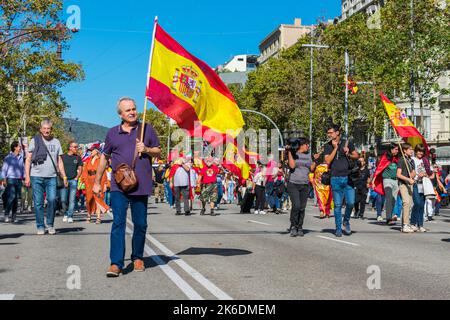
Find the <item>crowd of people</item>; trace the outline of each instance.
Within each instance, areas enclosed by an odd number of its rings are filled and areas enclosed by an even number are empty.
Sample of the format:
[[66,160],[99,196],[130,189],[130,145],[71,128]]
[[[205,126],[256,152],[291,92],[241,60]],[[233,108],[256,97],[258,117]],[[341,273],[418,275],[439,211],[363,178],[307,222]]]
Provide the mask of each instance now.
[[[5,222],[17,223],[17,212],[30,212],[34,208],[38,235],[55,234],[55,212],[61,212],[64,223],[73,223],[74,212],[85,210],[87,224],[93,217],[98,225],[102,222],[102,214],[112,211],[113,219],[111,234],[111,265],[106,275],[116,278],[123,268],[125,241],[125,225],[127,209],[130,205],[134,226],[132,259],[136,271],[143,271],[143,247],[147,225],[146,219],[148,198],[153,192],[156,203],[168,203],[176,215],[192,215],[195,199],[200,201],[200,215],[218,216],[221,204],[239,204],[242,212],[264,215],[270,212],[277,214],[290,212],[290,225],[287,232],[293,237],[304,236],[303,228],[308,198],[313,200],[321,219],[328,218],[334,213],[336,238],[352,234],[351,219],[366,219],[366,203],[371,204],[377,214],[377,220],[391,226],[400,221],[402,233],[425,232],[424,222],[439,214],[441,196],[446,196],[449,179],[443,169],[429,160],[427,147],[419,143],[414,149],[407,143],[394,143],[373,163],[364,152],[358,152],[352,142],[343,138],[339,126],[331,125],[326,132],[329,140],[316,155],[311,153],[309,139],[297,138],[294,145],[288,146],[280,164],[270,155],[267,163],[258,162],[253,166],[248,179],[239,177],[217,158],[182,155],[168,161],[158,160],[161,150],[156,132],[147,123],[144,129],[138,121],[135,103],[130,97],[119,100],[117,110],[122,121],[120,125],[109,130],[104,147],[94,143],[89,149],[89,154],[83,154],[76,141],[68,143],[68,150],[65,154],[59,140],[52,135],[52,123],[47,120],[42,121],[39,133],[32,138],[29,145],[23,145],[16,141],[11,144],[10,152],[3,161],[0,188],[2,194]],[[119,179],[117,171],[123,172]]]

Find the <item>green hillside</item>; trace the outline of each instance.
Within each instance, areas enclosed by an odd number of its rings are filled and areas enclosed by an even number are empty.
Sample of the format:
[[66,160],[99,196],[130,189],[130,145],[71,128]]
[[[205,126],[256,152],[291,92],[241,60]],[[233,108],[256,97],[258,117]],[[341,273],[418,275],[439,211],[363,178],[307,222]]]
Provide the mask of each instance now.
[[109,128],[99,125],[81,121],[71,120],[64,118],[64,125],[66,132],[67,132],[74,136],[77,142],[83,144],[90,143],[98,140],[103,142],[105,140],[106,134]]

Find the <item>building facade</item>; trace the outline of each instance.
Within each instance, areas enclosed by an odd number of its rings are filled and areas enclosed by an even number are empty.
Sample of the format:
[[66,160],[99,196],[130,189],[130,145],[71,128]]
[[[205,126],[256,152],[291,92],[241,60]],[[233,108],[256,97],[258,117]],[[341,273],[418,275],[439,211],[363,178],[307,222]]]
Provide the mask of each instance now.
[[258,59],[259,64],[264,64],[269,58],[273,57],[277,57],[282,49],[286,49],[294,45],[298,40],[311,32],[314,26],[306,26],[302,25],[300,18],[295,18],[293,25],[282,24],[273,31],[259,44],[260,56]]
[[341,0],[341,8],[342,12],[341,21],[345,20],[354,14],[358,12],[364,11],[368,13],[368,14],[372,14],[376,12],[384,2],[379,0]]
[[248,73],[253,71],[257,69],[258,63],[258,55],[235,55],[231,60],[227,62],[223,65],[219,65],[215,70],[224,83],[228,85],[236,84],[244,87],[248,79]]

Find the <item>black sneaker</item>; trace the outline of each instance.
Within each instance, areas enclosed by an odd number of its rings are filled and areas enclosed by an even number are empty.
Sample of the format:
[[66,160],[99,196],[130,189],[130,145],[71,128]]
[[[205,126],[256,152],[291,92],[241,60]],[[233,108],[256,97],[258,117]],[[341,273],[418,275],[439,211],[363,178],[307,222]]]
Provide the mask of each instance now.
[[191,215],[190,211],[186,211],[188,212],[185,212],[185,216],[190,216]]
[[176,215],[182,215],[182,213],[180,212],[176,212],[175,216]]
[[292,227],[290,232],[290,236],[292,237],[296,237],[298,236],[298,232],[299,232],[297,228],[293,227]]
[[215,216],[216,215],[213,209],[211,209],[210,215],[213,216]]
[[297,235],[301,237],[305,236],[304,235],[304,233],[302,229],[300,227],[297,232]]
[[427,218],[428,221],[432,221],[435,220],[431,217],[433,216],[428,216],[428,220]]
[[202,210],[201,208],[200,215],[205,215],[206,209],[203,208]]

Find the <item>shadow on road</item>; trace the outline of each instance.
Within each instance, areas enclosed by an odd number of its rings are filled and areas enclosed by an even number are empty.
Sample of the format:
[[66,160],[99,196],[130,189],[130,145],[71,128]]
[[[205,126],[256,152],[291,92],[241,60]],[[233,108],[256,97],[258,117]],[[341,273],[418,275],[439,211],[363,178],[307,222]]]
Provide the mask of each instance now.
[[198,248],[192,247],[190,248],[185,250],[177,254],[178,255],[213,255],[226,256],[226,257],[230,256],[245,255],[252,254],[252,252],[247,250],[238,249],[222,248]]
[[0,243],[0,246],[11,245],[16,245],[20,243]]
[[66,233],[76,232],[80,232],[86,229],[82,227],[74,227],[72,228],[60,228],[56,229],[57,233],[63,234]]
[[8,234],[0,235],[0,240],[16,238],[19,238],[23,236],[25,234],[23,233],[15,233],[13,234]]
[[449,242],[450,244],[450,238],[448,239],[442,239],[443,242]]
[[[158,265],[155,261],[157,257],[159,258],[166,264],[172,260],[176,260],[178,258],[174,258],[163,255],[156,255],[158,256],[154,256],[144,257],[143,259],[145,268],[147,269],[157,267]],[[122,270],[123,275],[133,272],[134,267],[133,266],[133,262],[131,262],[129,258],[124,261],[130,261],[128,265]]]

